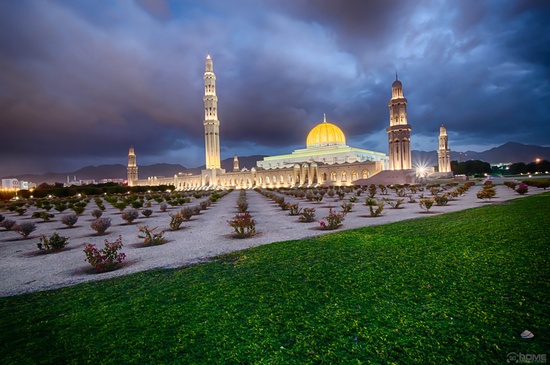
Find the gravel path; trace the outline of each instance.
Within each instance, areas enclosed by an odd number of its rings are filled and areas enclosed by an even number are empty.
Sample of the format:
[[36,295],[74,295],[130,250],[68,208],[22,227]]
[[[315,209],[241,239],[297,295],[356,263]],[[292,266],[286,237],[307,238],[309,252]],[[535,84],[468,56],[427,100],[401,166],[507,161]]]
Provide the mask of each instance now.
[[[154,214],[149,218],[139,217],[132,225],[124,224],[119,211],[106,202],[107,209],[103,216],[112,218],[112,225],[105,236],[94,236],[90,224],[92,220],[91,212],[96,206],[92,200],[74,228],[66,230],[60,219],[61,214],[53,212],[56,216],[51,222],[44,222],[30,218],[33,208],[21,217],[9,212],[2,212],[6,218],[20,222],[29,221],[36,222],[38,227],[29,239],[23,239],[16,232],[0,230],[0,296],[7,296],[62,287],[90,281],[105,279],[156,268],[173,268],[206,261],[218,255],[274,242],[311,237],[332,232],[319,230],[319,223],[327,214],[330,207],[340,211],[341,200],[326,196],[322,202],[315,203],[302,199],[285,196],[287,202],[298,202],[301,207],[316,207],[317,223],[300,223],[297,216],[290,216],[269,199],[254,191],[246,191],[249,210],[256,222],[257,234],[252,238],[240,239],[232,238],[232,229],[227,223],[237,212],[236,202],[240,191],[232,191],[199,215],[184,223],[179,231],[169,231],[170,213],[177,213],[182,207],[171,208],[166,212],[160,212],[157,204],[153,203]],[[484,203],[475,197],[481,186],[474,186],[463,196],[445,206],[434,206],[430,214],[422,213],[417,203],[404,205],[404,209],[385,209],[383,216],[376,218],[369,218],[368,207],[364,205],[366,194],[361,195],[352,212],[346,216],[342,229],[347,229],[430,216],[490,204],[499,204],[507,200],[521,197],[506,186],[497,186],[497,196],[489,203]],[[123,238],[123,251],[127,256],[126,260],[118,270],[97,274],[85,260],[83,249],[85,243],[92,243],[102,248],[104,240],[114,241],[120,234]],[[57,253],[45,254],[38,251],[36,245],[41,234],[51,235],[54,231],[71,239],[65,249]],[[139,225],[159,226],[158,230],[167,229],[165,236],[167,243],[157,246],[145,247],[137,237]],[[543,193],[542,189],[530,188],[529,195]],[[387,197],[396,198],[391,192]]]

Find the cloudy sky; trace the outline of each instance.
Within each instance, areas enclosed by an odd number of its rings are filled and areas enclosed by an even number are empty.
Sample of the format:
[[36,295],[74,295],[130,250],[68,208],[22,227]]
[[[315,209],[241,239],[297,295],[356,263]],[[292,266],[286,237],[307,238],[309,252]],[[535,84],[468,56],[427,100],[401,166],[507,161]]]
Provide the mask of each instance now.
[[167,162],[193,167],[203,164],[203,78],[205,55],[211,53],[217,78],[222,156],[287,153],[304,146],[308,131],[326,117],[342,128],[351,146],[387,152],[388,103],[396,71],[403,84],[415,150],[436,150],[439,127],[444,122],[449,132],[451,149],[481,151],[510,141],[548,146],[550,142],[550,2],[546,0],[377,1],[353,0],[208,0],[196,1],[130,0],[104,1],[80,0],[9,0],[0,2],[0,176],[23,173],[66,172],[85,166],[117,163],[126,164],[129,145],[135,146],[139,165]]

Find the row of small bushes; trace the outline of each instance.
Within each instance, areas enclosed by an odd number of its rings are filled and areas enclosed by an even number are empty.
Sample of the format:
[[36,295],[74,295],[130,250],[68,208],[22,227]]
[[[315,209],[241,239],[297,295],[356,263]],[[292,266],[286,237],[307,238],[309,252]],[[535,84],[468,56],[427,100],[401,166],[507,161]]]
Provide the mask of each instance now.
[[237,200],[237,206],[238,212],[233,219],[229,220],[228,223],[234,230],[234,236],[239,238],[243,238],[250,237],[256,234],[256,222],[248,211],[248,204],[246,196],[246,190],[240,190],[238,199]]

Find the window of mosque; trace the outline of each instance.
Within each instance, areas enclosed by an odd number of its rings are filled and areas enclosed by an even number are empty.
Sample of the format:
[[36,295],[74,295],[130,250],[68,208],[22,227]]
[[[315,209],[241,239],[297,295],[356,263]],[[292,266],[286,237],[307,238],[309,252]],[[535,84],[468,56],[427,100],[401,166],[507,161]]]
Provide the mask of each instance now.
[[331,175],[331,181],[336,181],[337,179],[337,174],[336,172],[332,172]]
[[351,178],[352,180],[356,180],[358,179],[358,175],[357,171],[352,171]]
[[344,181],[347,181],[347,174],[344,170],[344,172],[342,172],[342,179],[340,180]]
[[363,170],[362,173],[362,178],[365,179],[369,177],[369,175],[370,175],[368,170]]
[[270,180],[269,176],[266,176],[266,184],[270,184]]
[[327,180],[327,175],[328,174],[324,173],[322,175],[322,182],[326,182]]

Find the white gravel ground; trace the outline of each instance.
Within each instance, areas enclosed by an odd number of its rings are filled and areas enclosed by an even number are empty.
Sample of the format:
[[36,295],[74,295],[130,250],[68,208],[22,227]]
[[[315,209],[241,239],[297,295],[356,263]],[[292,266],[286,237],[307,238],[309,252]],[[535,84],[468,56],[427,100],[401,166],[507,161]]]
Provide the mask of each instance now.
[[[256,222],[257,236],[244,239],[232,238],[232,229],[227,222],[237,213],[236,204],[239,192],[234,190],[199,215],[184,223],[179,231],[169,231],[170,214],[178,211],[183,207],[169,208],[167,212],[160,212],[158,204],[153,201],[153,215],[149,218],[140,217],[131,225],[125,224],[118,210],[105,202],[107,208],[103,216],[112,218],[112,225],[104,236],[96,236],[90,226],[92,220],[91,211],[97,207],[92,199],[74,228],[68,229],[61,223],[61,214],[52,210],[56,216],[51,222],[29,218],[34,210],[30,209],[21,217],[7,211],[1,213],[7,218],[18,222],[31,221],[37,223],[37,230],[26,240],[17,233],[0,229],[0,296],[7,296],[62,287],[95,280],[100,280],[156,268],[174,268],[209,260],[214,256],[274,242],[312,237],[332,232],[319,230],[319,221],[327,215],[330,206],[340,211],[341,200],[326,196],[320,204],[285,196],[287,202],[299,202],[301,207],[316,207],[317,223],[300,223],[297,216],[290,216],[273,202],[255,191],[250,190],[246,192],[250,212]],[[497,186],[497,196],[488,204],[475,197],[480,188],[479,183],[462,196],[445,206],[434,206],[430,214],[422,213],[418,203],[405,203],[403,209],[385,209],[381,217],[369,218],[368,207],[364,205],[366,194],[361,195],[352,212],[347,215],[341,229],[355,228],[429,216],[491,204],[499,204],[507,200],[522,197],[506,186]],[[127,256],[126,261],[115,271],[97,274],[85,260],[83,249],[85,243],[92,243],[101,248],[105,239],[113,242],[120,234],[123,239],[123,251]],[[55,231],[70,238],[65,250],[47,255],[37,250],[40,234],[50,236]],[[145,247],[137,237],[139,224],[166,230],[167,244]],[[542,189],[530,188],[528,195],[543,193]],[[396,198],[390,190],[388,198]]]

